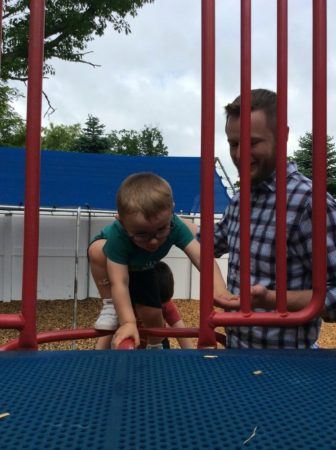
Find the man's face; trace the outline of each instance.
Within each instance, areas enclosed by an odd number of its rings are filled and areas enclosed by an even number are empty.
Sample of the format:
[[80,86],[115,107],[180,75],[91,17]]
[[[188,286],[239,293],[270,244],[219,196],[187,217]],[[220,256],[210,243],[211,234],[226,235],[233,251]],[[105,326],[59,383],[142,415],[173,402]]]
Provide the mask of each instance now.
[[[264,111],[258,110],[251,112],[251,142],[250,140],[251,156],[250,170],[251,176],[251,183],[256,184],[267,178],[274,170],[276,162],[275,149],[276,143],[273,131],[269,128]],[[241,155],[240,140],[240,117],[229,117],[226,127],[226,132],[230,149],[230,155],[240,174]]]

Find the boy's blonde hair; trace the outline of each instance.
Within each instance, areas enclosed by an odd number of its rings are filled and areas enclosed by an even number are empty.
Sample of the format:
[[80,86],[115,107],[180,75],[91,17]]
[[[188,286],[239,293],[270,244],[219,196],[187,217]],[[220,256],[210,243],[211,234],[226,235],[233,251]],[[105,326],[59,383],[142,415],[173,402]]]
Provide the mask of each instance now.
[[172,190],[168,182],[156,174],[148,172],[144,172],[131,175],[125,179],[118,190],[116,199],[118,214],[122,218],[129,214],[142,213],[145,219],[147,220],[168,209],[173,210],[174,206]]

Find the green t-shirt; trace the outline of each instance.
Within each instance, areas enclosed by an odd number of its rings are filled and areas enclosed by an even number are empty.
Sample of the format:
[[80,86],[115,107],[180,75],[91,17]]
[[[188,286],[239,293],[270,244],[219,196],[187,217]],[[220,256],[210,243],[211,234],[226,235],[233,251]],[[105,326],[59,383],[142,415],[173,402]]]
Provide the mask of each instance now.
[[173,228],[162,245],[155,252],[149,252],[137,246],[127,234],[118,220],[103,229],[103,234],[107,236],[107,240],[103,248],[103,250],[107,258],[116,263],[127,265],[130,271],[134,271],[147,270],[153,268],[160,260],[166,256],[172,246],[175,245],[183,250],[194,238],[192,233],[186,224],[178,217],[174,214],[172,218]]

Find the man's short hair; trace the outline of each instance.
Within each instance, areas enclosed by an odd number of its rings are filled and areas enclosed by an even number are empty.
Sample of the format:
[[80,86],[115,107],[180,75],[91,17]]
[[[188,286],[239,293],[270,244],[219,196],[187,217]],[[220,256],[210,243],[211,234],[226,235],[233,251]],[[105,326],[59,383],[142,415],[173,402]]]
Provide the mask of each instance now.
[[[251,111],[255,111],[260,110],[264,111],[267,119],[268,126],[272,129],[274,134],[276,132],[277,114],[277,95],[275,92],[265,89],[252,89],[251,92]],[[239,95],[233,102],[226,105],[225,109],[227,120],[231,117],[237,118],[240,117],[241,107],[241,96]]]
[[148,172],[144,172],[131,175],[125,179],[118,190],[116,200],[118,213],[122,218],[129,214],[142,213],[147,220],[158,215],[159,213],[168,209],[173,210],[174,206],[172,190],[168,182],[156,174]]

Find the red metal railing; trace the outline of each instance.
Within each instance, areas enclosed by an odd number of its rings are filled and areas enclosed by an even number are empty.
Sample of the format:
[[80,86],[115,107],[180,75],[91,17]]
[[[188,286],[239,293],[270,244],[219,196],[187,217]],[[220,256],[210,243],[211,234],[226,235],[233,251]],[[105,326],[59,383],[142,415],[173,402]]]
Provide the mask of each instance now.
[[[5,328],[13,328],[21,330],[24,326],[26,322],[22,314],[0,314],[0,327]],[[1,76],[2,51],[3,37],[2,35],[3,31],[2,23],[3,21],[3,2],[4,1],[0,0],[0,78]]]
[[327,96],[326,92],[327,82],[327,37],[326,0],[314,0],[313,5],[313,210],[312,214],[313,222],[313,261],[312,265],[313,281],[313,299],[315,303],[311,303],[312,314],[316,313],[323,307],[326,293],[326,261],[327,257],[326,240],[326,203],[324,200],[326,197],[326,154],[327,148],[326,144],[327,128]]
[[[314,0],[313,5],[313,167],[313,284],[313,290],[311,302],[302,310],[288,313],[286,303],[286,154],[282,150],[286,148],[287,134],[287,0],[278,0],[277,8],[278,20],[277,54],[278,60],[277,80],[278,98],[278,137],[277,144],[281,151],[277,152],[277,233],[276,237],[277,277],[277,310],[273,312],[255,312],[251,310],[250,298],[249,261],[244,257],[249,251],[249,240],[248,236],[250,224],[249,213],[249,168],[241,167],[241,253],[243,257],[241,263],[241,310],[237,312],[214,312],[208,322],[214,327],[222,325],[263,325],[267,326],[278,325],[296,326],[308,321],[317,315],[324,306],[326,290],[326,128],[326,0]],[[241,73],[242,85],[241,140],[249,140],[248,131],[250,116],[248,101],[249,94],[250,50],[250,0],[241,0],[242,19],[242,64],[246,64]],[[245,154],[243,161],[248,158],[248,149],[241,148],[241,152]],[[243,109],[245,105],[246,111],[243,117]]]
[[201,268],[200,291],[201,298],[200,309],[200,329],[198,347],[217,345],[214,333],[208,322],[208,318],[213,309],[213,273],[214,223],[213,219],[214,215],[213,189],[214,183],[214,166],[215,162],[214,155],[215,113],[215,0],[202,0],[202,100],[201,123],[201,212],[201,228],[203,237],[201,240]]
[[44,41],[44,27],[45,5],[43,0],[30,0],[30,17],[28,65],[27,123],[26,150],[25,195],[24,232],[23,274],[22,285],[22,313],[26,320],[25,324],[20,334],[20,347],[30,349],[37,348],[36,333],[36,309],[38,262],[39,228],[40,177],[41,120]]
[[[287,116],[287,0],[278,0],[277,15],[277,61],[278,121],[277,146],[284,151],[277,152],[277,208],[276,215],[277,225],[276,240],[277,276],[277,311],[264,313],[251,311],[250,297],[250,124],[251,56],[251,0],[241,0],[241,154],[241,229],[240,233],[241,249],[241,311],[227,313],[213,312],[213,205],[215,78],[215,0],[202,0],[202,77],[201,176],[202,183],[201,198],[202,219],[200,328],[178,329],[141,329],[141,335],[150,334],[157,336],[199,337],[198,347],[215,346],[223,337],[212,328],[222,325],[298,325],[313,318],[323,308],[326,292],[326,203],[321,200],[326,198],[326,0],[314,0],[313,5],[313,271],[313,291],[311,303],[301,311],[288,313],[286,303],[286,162]],[[30,0],[29,70],[27,114],[27,139],[26,166],[22,314],[0,315],[0,327],[20,329],[20,338],[2,346],[2,351],[19,348],[36,349],[38,343],[101,336],[105,334],[94,330],[66,330],[36,334],[36,308],[38,263],[40,152],[44,26],[44,0]],[[125,348],[131,348],[130,342],[125,342]]]
[[27,113],[26,160],[25,189],[24,241],[23,270],[22,293],[22,314],[14,315],[0,315],[0,327],[20,329],[20,348],[37,349],[36,326],[36,308],[37,286],[38,260],[39,214],[40,180],[39,175],[40,167],[41,121],[42,86],[44,35],[44,12],[45,6],[43,0],[30,0],[30,9],[29,41],[28,60],[28,80]]
[[251,0],[241,0],[241,114],[240,121],[241,125],[240,130],[240,156],[241,190],[240,200],[241,204],[240,209],[240,222],[242,226],[240,228],[240,266],[241,270],[240,277],[240,286],[241,308],[242,314],[248,314],[250,310],[250,206],[250,134],[251,112],[251,100],[250,96],[251,88]]
[[287,0],[277,2],[277,144],[277,149],[282,149],[276,152],[276,166],[277,180],[280,180],[276,184],[276,242],[279,243],[276,247],[276,297],[277,309],[280,314],[284,314],[287,310],[286,299],[287,273],[286,246],[286,225],[287,205],[286,184],[287,134],[288,136],[287,115],[288,67],[288,9]]

